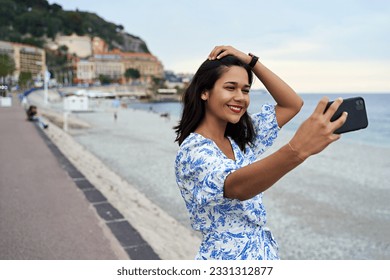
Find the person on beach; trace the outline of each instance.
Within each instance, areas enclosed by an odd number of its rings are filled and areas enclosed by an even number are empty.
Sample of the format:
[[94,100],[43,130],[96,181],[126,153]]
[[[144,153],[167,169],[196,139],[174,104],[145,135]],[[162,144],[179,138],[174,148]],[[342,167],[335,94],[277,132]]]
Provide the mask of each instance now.
[[[176,140],[180,145],[176,156],[175,165],[176,180],[189,212],[192,228],[202,233],[203,239],[195,259],[264,259],[268,260],[279,259],[278,245],[270,231],[266,226],[266,212],[262,202],[263,192],[310,156],[319,153],[331,143],[340,138],[334,131],[344,123],[347,117],[346,113],[332,123],[330,119],[343,100],[338,98],[325,112],[328,99],[323,97],[310,117],[303,122],[289,142],[271,155],[258,159],[274,142],[280,129],[298,113],[303,105],[302,99],[279,77],[261,63],[255,55],[248,55],[230,46],[216,46],[197,71],[183,96],[184,105],[181,119],[175,128],[177,136]],[[274,99],[276,105],[264,104],[259,112],[250,116],[247,111],[250,100],[250,90],[253,80],[253,73],[262,82]]]

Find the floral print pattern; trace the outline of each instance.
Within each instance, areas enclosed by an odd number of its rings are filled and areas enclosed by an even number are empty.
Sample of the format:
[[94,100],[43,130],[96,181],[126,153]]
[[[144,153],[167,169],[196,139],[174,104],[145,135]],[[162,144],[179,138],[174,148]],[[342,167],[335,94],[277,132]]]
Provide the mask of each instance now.
[[224,197],[224,183],[227,176],[238,169],[254,162],[266,149],[272,145],[278,134],[279,129],[276,119],[275,106],[267,104],[262,107],[260,112],[251,116],[256,135],[254,145],[247,145],[244,153],[233,140],[229,137],[236,160],[228,159],[212,140],[208,139],[197,133],[192,133],[182,142],[176,157],[175,166],[176,180],[189,213],[193,229],[201,232],[204,237],[195,259],[251,259],[255,260],[266,259],[278,259],[278,246],[271,233],[266,227],[266,211],[262,203],[262,193],[250,199],[243,201]]

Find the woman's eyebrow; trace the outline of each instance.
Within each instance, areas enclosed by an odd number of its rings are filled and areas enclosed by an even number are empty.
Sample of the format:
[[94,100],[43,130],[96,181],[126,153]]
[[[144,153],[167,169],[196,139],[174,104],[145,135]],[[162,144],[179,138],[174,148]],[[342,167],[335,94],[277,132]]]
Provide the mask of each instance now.
[[[223,84],[231,84],[236,86],[240,83],[232,81],[228,81]],[[244,87],[249,87],[250,89],[250,85],[248,84],[244,84]]]

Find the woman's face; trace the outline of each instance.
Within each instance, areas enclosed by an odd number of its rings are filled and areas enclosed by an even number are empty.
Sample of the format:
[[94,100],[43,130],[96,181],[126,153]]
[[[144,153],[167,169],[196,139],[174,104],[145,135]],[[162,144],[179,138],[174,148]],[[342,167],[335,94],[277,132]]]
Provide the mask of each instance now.
[[248,74],[244,68],[237,66],[231,66],[225,70],[221,77],[217,80],[212,89],[203,93],[201,98],[206,101],[206,118],[213,118],[217,121],[237,123],[244,114],[249,106],[250,100],[249,95],[250,85],[248,81]]

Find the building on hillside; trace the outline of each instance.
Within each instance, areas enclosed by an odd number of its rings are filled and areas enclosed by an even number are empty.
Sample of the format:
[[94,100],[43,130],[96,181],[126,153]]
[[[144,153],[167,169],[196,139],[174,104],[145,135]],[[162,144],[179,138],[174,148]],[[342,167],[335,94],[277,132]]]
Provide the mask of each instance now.
[[104,53],[100,54],[94,54],[94,56],[91,60],[95,63],[95,72],[97,79],[102,75],[107,77],[111,79],[111,80],[115,82],[122,83],[124,74],[124,67],[121,56],[119,54],[111,53]]
[[14,55],[14,48],[12,43],[11,42],[1,41],[0,42],[0,54],[7,54],[11,57],[15,56]]
[[0,53],[5,53],[12,57],[14,61],[15,65],[15,70],[11,78],[12,82],[18,81],[21,72],[31,72],[33,79],[37,79],[39,80],[43,79],[46,65],[46,55],[44,50],[40,48],[34,46],[23,44],[10,42],[0,41]]
[[15,63],[16,71],[19,75],[22,72],[31,72],[33,77],[42,78],[43,80],[43,75],[45,68],[46,63],[45,54],[45,50],[32,46],[22,44],[14,43],[15,57]]
[[103,53],[108,52],[108,46],[106,42],[102,39],[99,37],[94,37],[92,40],[92,53]]
[[90,84],[94,82],[98,77],[96,75],[96,65],[93,61],[85,60],[81,60],[77,62],[76,72],[77,70],[77,79],[81,82]]
[[55,43],[59,46],[65,45],[68,49],[68,53],[73,54],[80,58],[84,58],[88,57],[92,55],[92,42],[90,37],[88,36],[79,36],[75,34],[73,34],[69,36],[57,36],[55,40]]
[[130,68],[138,70],[141,76],[138,82],[147,83],[151,82],[153,78],[163,78],[164,72],[163,65],[156,57],[151,54],[143,53],[133,53],[123,52],[117,49],[104,52],[96,52],[90,57],[77,62],[77,83],[88,83],[90,84],[98,80],[100,75],[106,76],[113,81],[123,84],[127,82],[124,75],[126,70]]
[[126,79],[124,75],[126,70],[130,68],[138,70],[141,76],[138,81],[142,83],[150,83],[155,78],[164,79],[164,71],[162,63],[156,57],[149,53],[131,52],[123,52],[118,49],[109,51],[107,43],[102,39],[98,37],[91,38],[87,36],[79,36],[73,34],[70,36],[57,36],[56,41],[57,47],[61,45],[68,46],[68,54],[74,54],[79,58],[75,61],[73,83],[86,83],[90,84],[96,82],[102,76],[109,78],[112,82],[126,83]]
[[136,69],[140,72],[141,78],[140,77],[141,82],[151,82],[153,77],[162,79],[164,76],[164,71],[162,63],[156,57],[149,53],[130,53],[122,53],[122,59],[124,66],[125,71],[128,69]]

